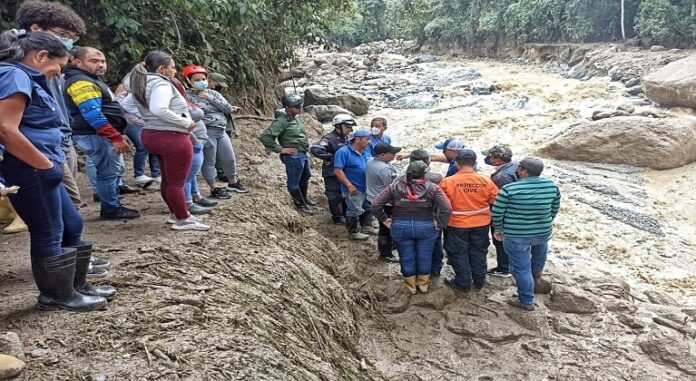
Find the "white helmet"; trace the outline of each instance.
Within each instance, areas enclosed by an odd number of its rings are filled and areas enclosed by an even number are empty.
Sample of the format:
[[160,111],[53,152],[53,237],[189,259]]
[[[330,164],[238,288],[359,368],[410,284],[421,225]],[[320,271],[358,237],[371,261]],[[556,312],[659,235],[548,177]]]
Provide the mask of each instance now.
[[337,114],[333,119],[331,124],[335,127],[344,124],[351,127],[357,126],[357,122],[356,122],[355,118],[348,114]]

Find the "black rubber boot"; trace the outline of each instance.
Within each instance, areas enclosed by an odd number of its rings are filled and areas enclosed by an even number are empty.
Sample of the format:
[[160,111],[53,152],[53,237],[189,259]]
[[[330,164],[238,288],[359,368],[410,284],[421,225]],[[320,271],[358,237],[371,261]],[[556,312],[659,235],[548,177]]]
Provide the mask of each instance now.
[[64,248],[62,255],[51,257],[31,257],[33,275],[40,293],[37,305],[38,309],[48,310],[63,309],[73,311],[87,311],[101,308],[107,304],[107,300],[103,297],[95,296],[87,296],[79,293],[74,289],[76,249],[72,248]]
[[93,247],[92,243],[87,241],[82,241],[81,245],[75,247],[76,251],[76,259],[74,285],[75,290],[83,295],[96,296],[100,296],[109,299],[113,298],[117,292],[116,288],[109,286],[102,286],[98,287],[91,284],[86,281],[88,271]]
[[379,259],[384,261],[391,262],[399,262],[399,259],[393,255],[392,250],[392,243],[390,237],[382,236],[378,236],[377,241],[377,246],[379,254]]
[[358,227],[358,218],[350,218],[346,217],[346,227],[348,231],[350,238],[354,240],[367,240],[369,237],[369,235],[359,232]]
[[294,190],[289,192],[291,196],[293,199],[295,205],[301,213],[309,214],[313,214],[314,212],[312,208],[308,205],[306,203],[302,195],[300,190]]
[[308,194],[308,185],[302,185],[300,189],[301,194],[303,198],[305,204],[312,207],[316,206],[316,203],[315,203],[309,199]]
[[331,214],[333,223],[339,225],[344,225],[345,223],[345,219],[343,215],[342,206],[342,202],[338,202],[340,203],[330,203],[329,206],[329,210]]

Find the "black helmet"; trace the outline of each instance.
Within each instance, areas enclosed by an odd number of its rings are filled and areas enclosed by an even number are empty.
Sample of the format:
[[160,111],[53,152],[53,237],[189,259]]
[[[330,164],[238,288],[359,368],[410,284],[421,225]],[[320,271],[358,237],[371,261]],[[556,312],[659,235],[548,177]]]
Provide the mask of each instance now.
[[282,105],[285,107],[295,107],[300,106],[304,103],[302,97],[296,94],[285,94],[281,99]]

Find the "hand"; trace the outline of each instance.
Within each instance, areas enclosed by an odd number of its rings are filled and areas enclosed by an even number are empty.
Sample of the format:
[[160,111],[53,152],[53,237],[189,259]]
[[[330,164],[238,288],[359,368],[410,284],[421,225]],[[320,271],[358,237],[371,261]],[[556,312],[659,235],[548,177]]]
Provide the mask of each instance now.
[[282,148],[280,153],[283,154],[288,154],[292,155],[297,153],[299,151],[295,148],[292,148],[288,147],[286,148]]
[[46,160],[46,163],[39,167],[35,167],[35,169],[40,170],[48,170],[52,169],[55,165],[54,162],[50,161],[51,160]]
[[503,241],[504,235],[504,233],[502,232],[495,232],[494,235],[494,239],[498,241]]
[[189,125],[188,124],[187,131],[190,132],[196,127],[196,122],[194,122],[193,119]]
[[231,113],[236,113],[240,111],[240,107],[236,106],[232,106],[231,109]]
[[205,100],[209,99],[208,93],[204,91],[202,91],[197,93],[197,96],[202,99]]
[[399,153],[395,155],[396,160],[400,161],[406,159],[410,157],[410,153]]
[[358,191],[356,187],[351,184],[348,186],[347,187],[349,192],[351,196],[354,196],[358,194]]
[[392,220],[393,219],[389,218],[382,222],[383,224],[384,225],[389,229],[391,229],[392,224]]
[[117,154],[130,154],[131,152],[131,147],[127,144],[125,140],[118,142],[112,142],[114,148],[114,152]]

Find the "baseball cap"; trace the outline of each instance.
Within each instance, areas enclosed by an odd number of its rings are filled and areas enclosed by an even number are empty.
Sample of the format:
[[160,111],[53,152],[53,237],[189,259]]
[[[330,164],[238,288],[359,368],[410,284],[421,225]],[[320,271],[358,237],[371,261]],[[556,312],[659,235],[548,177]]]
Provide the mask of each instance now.
[[458,140],[451,138],[448,139],[435,145],[436,150],[437,149],[444,150],[449,149],[454,150],[458,150],[464,148],[464,143]]
[[355,130],[350,136],[349,135],[348,142],[352,142],[355,138],[364,137],[369,137],[371,136],[371,132],[369,130],[365,129],[357,129],[359,130]]
[[463,148],[458,151],[456,158],[454,159],[457,160],[476,160],[477,156],[475,152],[471,149],[467,148]]
[[408,167],[407,168],[407,172],[410,173],[414,176],[418,177],[422,177],[427,171],[429,167],[425,162],[421,161],[415,161],[411,163],[410,163]]
[[491,157],[491,156],[499,158],[505,160],[509,160],[512,158],[513,154],[509,147],[500,145],[496,145],[489,149],[482,152],[482,155],[486,157]]
[[528,171],[530,175],[534,176],[538,176],[543,172],[544,166],[542,160],[536,157],[527,157],[520,161],[518,165]]
[[218,83],[221,87],[228,87],[228,85],[226,82],[226,77],[223,75],[219,73],[210,73],[208,77],[209,79],[214,81]]
[[377,155],[387,153],[393,153],[395,154],[401,151],[403,149],[400,147],[395,147],[388,143],[378,143],[373,149],[374,153]]

